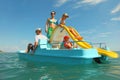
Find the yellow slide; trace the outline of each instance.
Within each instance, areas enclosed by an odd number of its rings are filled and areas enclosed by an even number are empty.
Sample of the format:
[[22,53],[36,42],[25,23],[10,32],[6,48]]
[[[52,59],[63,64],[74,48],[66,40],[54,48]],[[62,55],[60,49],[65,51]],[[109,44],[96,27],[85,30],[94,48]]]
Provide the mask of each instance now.
[[[76,32],[79,37],[80,35],[79,34],[74,28],[65,26],[66,25],[62,25],[62,26],[67,32],[72,39],[81,47],[86,49],[91,48],[93,47],[88,43],[83,40],[79,42],[78,38],[77,40],[76,37],[70,32],[69,28],[72,28],[75,32],[75,34]],[[114,52],[105,50],[100,48],[97,48],[99,54],[102,55],[108,56],[114,58],[118,58],[118,54]]]

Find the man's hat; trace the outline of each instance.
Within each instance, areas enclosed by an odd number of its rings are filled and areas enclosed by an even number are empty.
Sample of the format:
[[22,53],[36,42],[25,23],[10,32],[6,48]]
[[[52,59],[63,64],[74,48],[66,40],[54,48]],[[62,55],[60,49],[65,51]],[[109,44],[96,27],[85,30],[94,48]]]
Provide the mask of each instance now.
[[65,13],[62,15],[68,17],[70,16],[66,13]]
[[42,29],[40,28],[38,28],[34,31],[42,31]]

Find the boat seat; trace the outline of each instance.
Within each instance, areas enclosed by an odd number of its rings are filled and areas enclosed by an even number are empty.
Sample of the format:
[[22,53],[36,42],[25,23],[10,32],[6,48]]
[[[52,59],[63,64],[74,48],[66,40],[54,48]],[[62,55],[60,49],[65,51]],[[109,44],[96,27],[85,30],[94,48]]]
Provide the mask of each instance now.
[[40,39],[39,41],[39,45],[41,49],[46,49],[47,47],[47,43],[49,42],[45,39]]

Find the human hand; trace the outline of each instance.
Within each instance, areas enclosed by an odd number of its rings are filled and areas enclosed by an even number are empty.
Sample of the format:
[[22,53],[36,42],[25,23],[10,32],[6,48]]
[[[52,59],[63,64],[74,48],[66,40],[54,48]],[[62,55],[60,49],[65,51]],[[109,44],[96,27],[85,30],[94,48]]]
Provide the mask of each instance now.
[[45,32],[48,33],[48,31],[49,30],[45,29]]

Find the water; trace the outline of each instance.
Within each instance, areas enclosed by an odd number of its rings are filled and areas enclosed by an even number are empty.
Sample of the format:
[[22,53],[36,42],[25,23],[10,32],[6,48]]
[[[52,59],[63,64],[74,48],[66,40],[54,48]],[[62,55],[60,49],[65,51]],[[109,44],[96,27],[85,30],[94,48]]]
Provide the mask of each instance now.
[[116,59],[110,59],[107,63],[103,64],[98,64],[80,65],[67,65],[48,63],[37,63],[18,59],[18,55],[15,53],[0,53],[0,80],[120,80],[120,58]]

